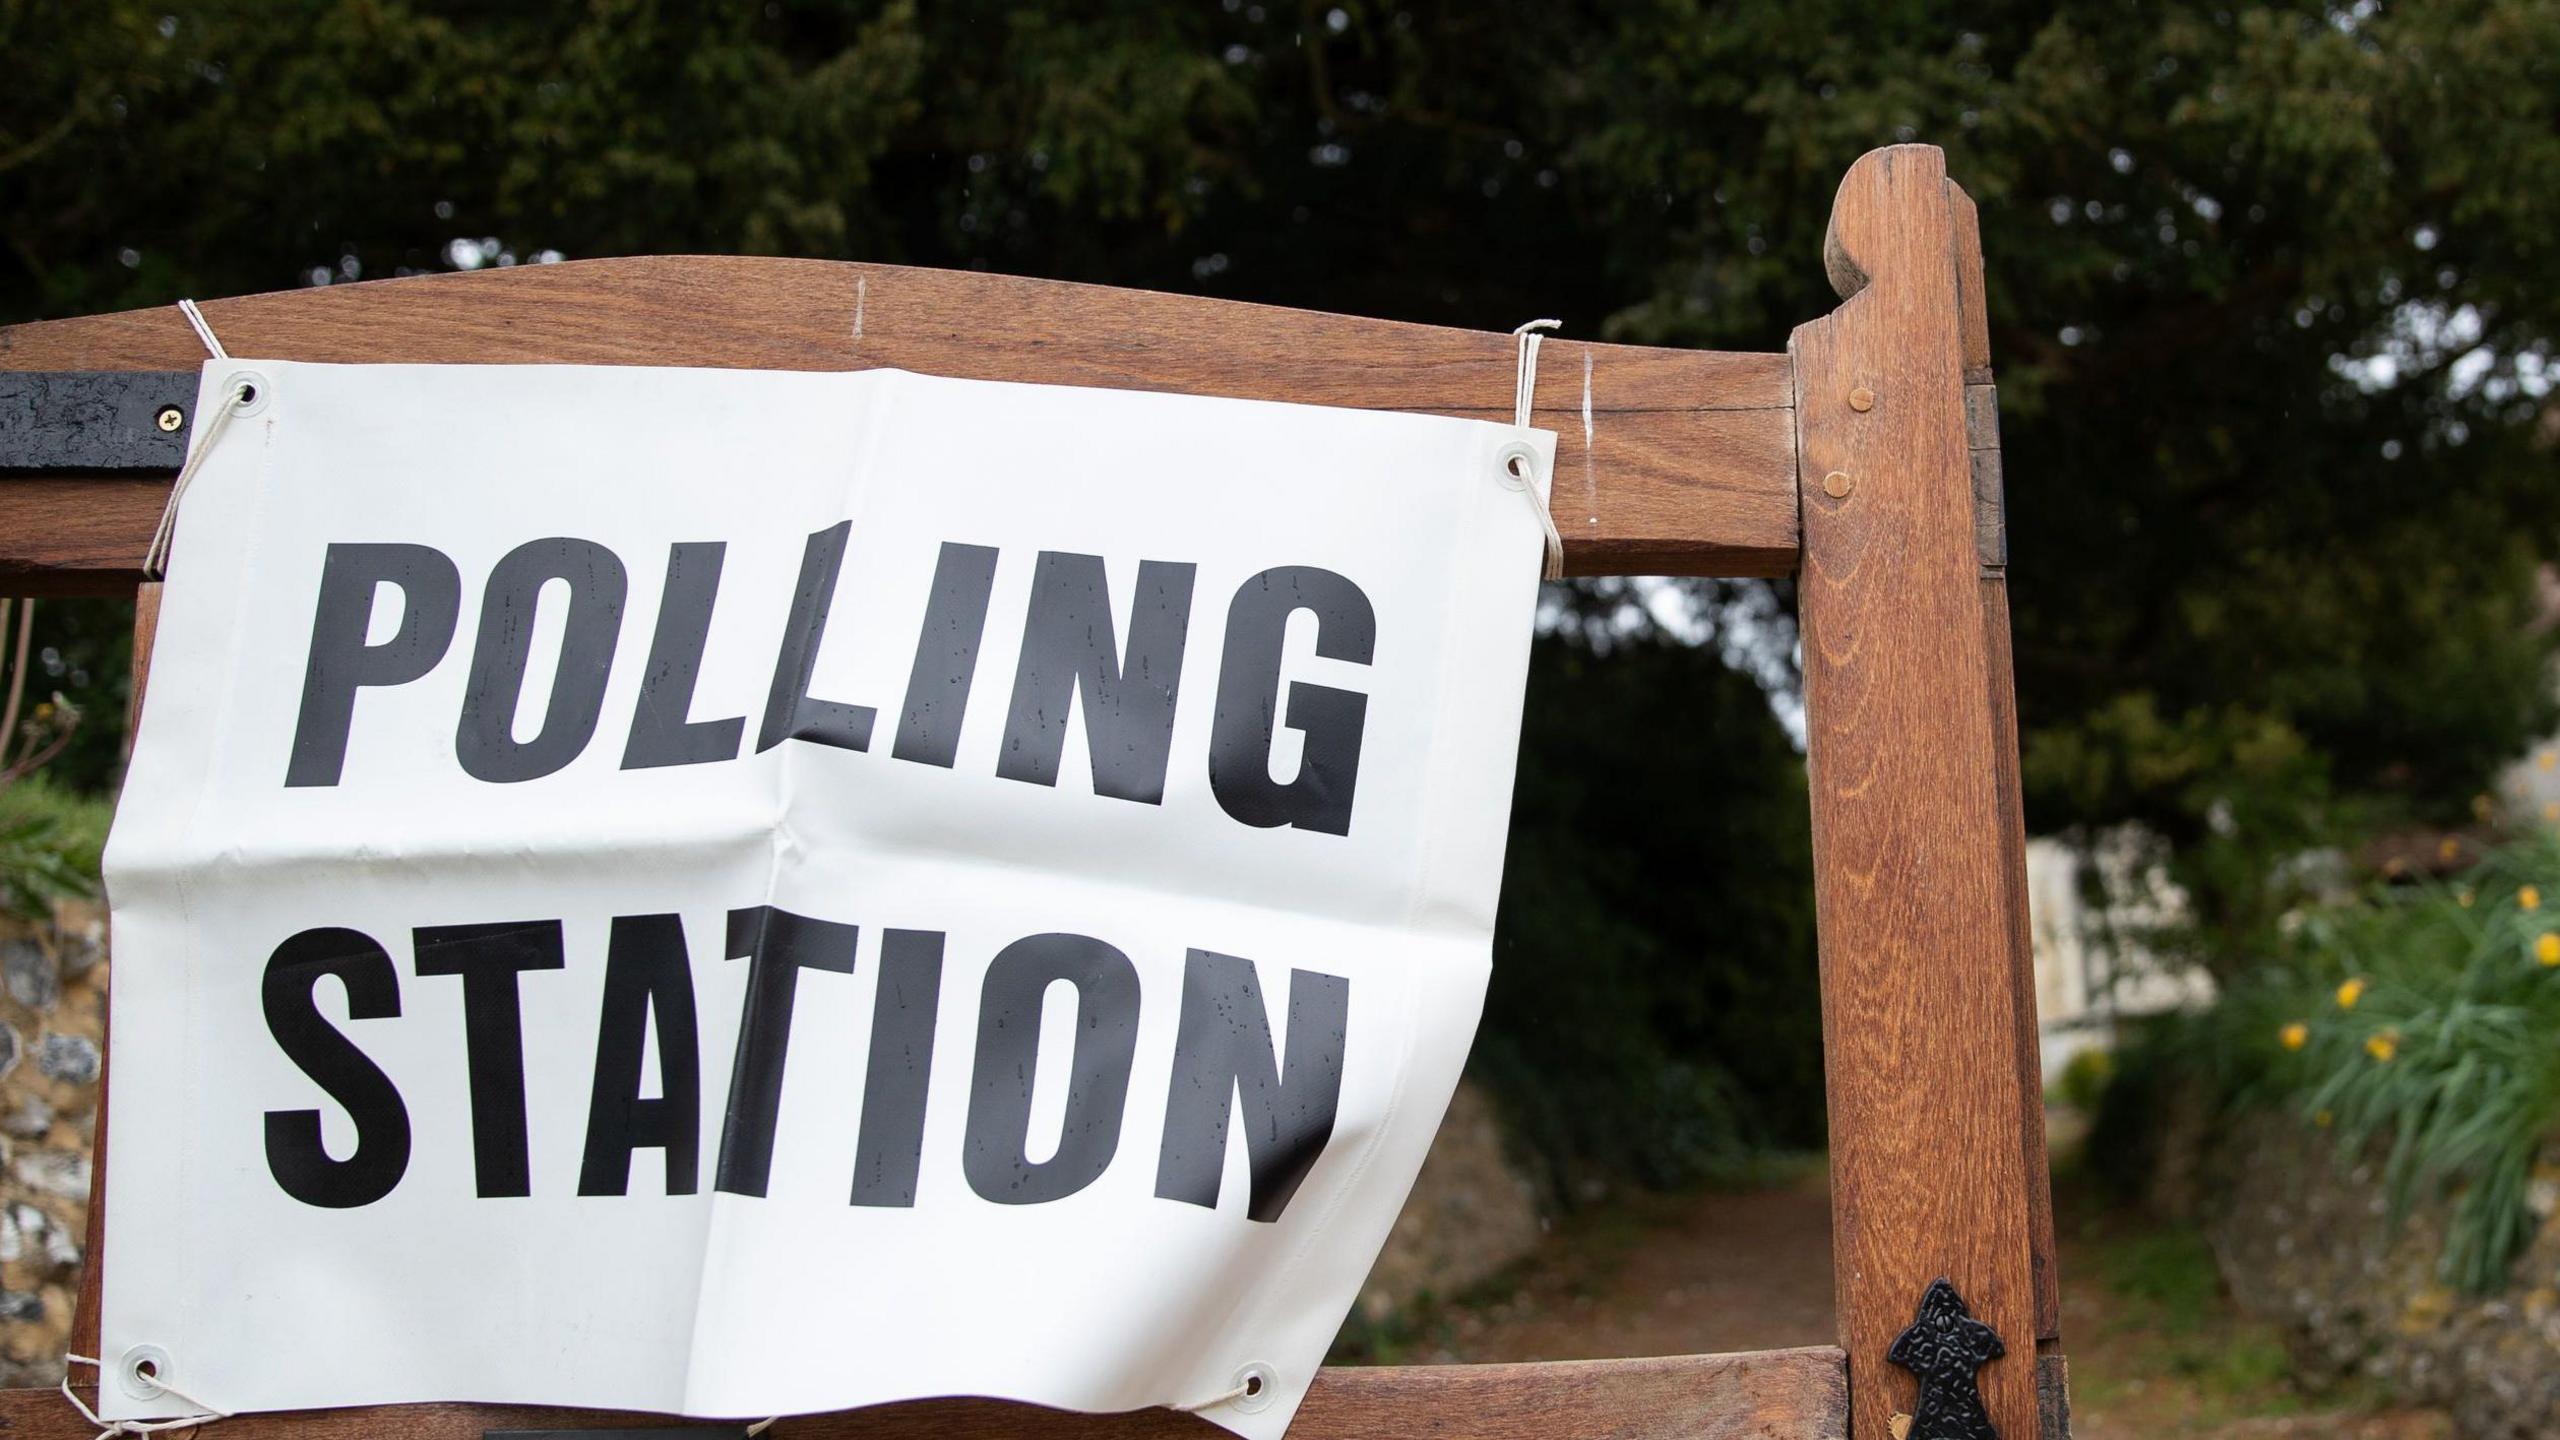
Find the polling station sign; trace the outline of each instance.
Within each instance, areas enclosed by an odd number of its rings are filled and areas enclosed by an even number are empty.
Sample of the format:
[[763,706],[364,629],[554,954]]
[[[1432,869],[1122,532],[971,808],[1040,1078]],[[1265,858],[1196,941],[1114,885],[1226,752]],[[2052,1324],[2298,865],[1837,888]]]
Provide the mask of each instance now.
[[1536,585],[1540,522],[1504,460],[1524,432],[1476,421],[898,374],[223,362],[207,366],[200,414],[252,382],[185,491],[135,756],[107,855],[115,966],[102,1401],[111,1418],[462,1399],[753,1417],[965,1393],[1095,1411],[1178,1404],[1253,1437],[1283,1429],[1399,1210],[1458,1075],[1484,995]]

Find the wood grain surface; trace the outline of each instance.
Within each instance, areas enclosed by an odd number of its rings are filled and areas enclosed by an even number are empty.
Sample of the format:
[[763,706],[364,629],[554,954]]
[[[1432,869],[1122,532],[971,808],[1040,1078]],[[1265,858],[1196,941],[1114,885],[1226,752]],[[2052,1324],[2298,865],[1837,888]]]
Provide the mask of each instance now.
[[[2011,743],[1994,705],[1994,668],[1981,575],[1964,394],[1975,327],[1966,319],[1958,205],[1936,148],[1900,145],[1864,156],[1841,183],[1826,243],[1826,268],[1845,293],[1842,307],[1792,337],[1805,515],[1800,589],[1835,1223],[1835,1283],[1842,1342],[1850,1357],[1854,1435],[1883,1437],[1914,1401],[1914,1380],[1884,1359],[1933,1277],[1948,1277],[2007,1348],[1979,1377],[1992,1418],[2004,1436],[2036,1435],[2038,1321],[2027,1144],[2038,1095],[2021,1076],[2012,865],[1996,747]],[[1864,389],[1876,398],[1862,411],[1848,397]]]
[[[1981,1380],[2000,1433],[2027,1437],[2063,1403],[2027,939],[2006,588],[1998,549],[1996,412],[1972,210],[1933,147],[1899,146],[1864,157],[1841,184],[1824,260],[1847,303],[1796,332],[1785,357],[1547,343],[1537,417],[1561,434],[1555,510],[1576,573],[1800,573],[1841,1329],[1844,1347],[1651,1360],[1323,1371],[1291,1433],[1298,1440],[1380,1435],[1712,1440],[1888,1436],[1913,1384],[1882,1358],[1930,1279],[1945,1274],[2009,1346]],[[817,262],[667,258],[392,281],[211,303],[205,309],[235,355],[313,360],[668,364],[926,371],[1506,418],[1511,337],[1027,280]],[[44,476],[0,480],[0,590],[32,594],[131,590],[167,481]],[[773,1434],[817,1440],[966,1440],[1017,1434],[1099,1440],[1216,1435],[1207,1422],[1161,1410],[1101,1418],[959,1399],[784,1421]],[[223,1437],[465,1439],[487,1430],[668,1423],[607,1413],[439,1404],[227,1420]],[[154,369],[193,365],[197,341],[173,310],[0,328],[0,369]],[[0,1430],[44,1440],[90,1433],[55,1391],[0,1391]],[[98,1264],[80,1292],[79,1341],[96,1343]],[[103,1262],[103,1148],[90,1219],[90,1255]],[[156,607],[146,589],[136,635],[138,689]]]
[[2018,1078],[2019,1108],[2017,1116],[2028,1207],[2027,1239],[2033,1286],[2035,1336],[2047,1348],[2061,1339],[2061,1305],[2047,1145],[2041,1099],[2043,1088],[2031,922],[2025,871],[2025,842],[2006,580],[1990,573],[1980,579],[1986,652],[1992,686],[1993,782],[1999,821],[1988,856],[1998,864],[2004,882],[2007,944],[2006,967],[2012,993],[2014,1067]]
[[[1290,1440],[1815,1440],[1846,1440],[1846,1364],[1837,1348],[1813,1347],[1732,1355],[1474,1366],[1340,1367],[1321,1370],[1289,1431]],[[765,1433],[777,1440],[1209,1440],[1228,1434],[1204,1419],[1161,1409],[1100,1417],[987,1400],[938,1400],[782,1420]],[[688,1423],[658,1416],[509,1406],[421,1405],[245,1415],[201,1432],[216,1440],[480,1440],[484,1431],[676,1426]],[[89,1440],[94,1432],[55,1390],[0,1390],[0,1431],[14,1440]]]
[[[946,376],[1130,388],[1509,420],[1514,382],[1513,337],[1232,302],[964,272],[773,258],[659,257],[605,260],[358,283],[208,302],[201,307],[232,356],[338,362],[579,363],[835,370],[893,367]],[[1572,573],[1782,575],[1795,568],[1798,520],[1787,357],[1548,340],[1542,350],[1534,420],[1560,437],[1552,506]],[[0,480],[0,587],[12,593],[104,593],[132,586],[168,482],[35,476]],[[174,307],[0,327],[0,370],[193,369],[205,353]]]
[[[2059,1343],[2061,1306],[2048,1155],[2041,1098],[2043,1090],[2031,921],[2026,880],[2021,758],[2006,574],[2005,490],[1976,204],[1966,191],[1951,182],[1947,192],[1956,248],[1956,278],[1965,372],[1964,413],[1974,501],[1986,672],[1991,706],[1991,775],[1997,809],[1992,858],[2007,893],[2008,969],[2012,988],[2020,1130],[2027,1189],[2029,1255],[2034,1285],[2035,1334],[2048,1350]],[[2039,1359],[2041,1383],[2061,1384],[2061,1356],[2052,1353]]]
[[[99,1093],[91,1140],[92,1172],[85,1218],[84,1255],[68,1344],[70,1353],[98,1357],[101,1348],[103,1271],[106,1248],[106,1189],[110,1086],[112,1006],[112,935],[109,952],[109,1000],[101,1012]],[[131,684],[123,752],[129,760],[138,732],[156,634],[163,585],[158,582],[143,582],[136,587],[131,667]]]

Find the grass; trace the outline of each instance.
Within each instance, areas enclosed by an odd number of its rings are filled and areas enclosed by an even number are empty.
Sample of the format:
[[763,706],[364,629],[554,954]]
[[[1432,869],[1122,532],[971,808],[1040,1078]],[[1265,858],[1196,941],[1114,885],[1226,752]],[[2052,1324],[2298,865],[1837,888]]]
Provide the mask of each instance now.
[[2070,1334],[2074,1402],[2092,1416],[2145,1417],[2175,1433],[2194,1433],[2247,1421],[2303,1415],[2315,1409],[2360,1412],[2381,1407],[2384,1397],[2353,1381],[2341,1391],[2310,1397],[2293,1383],[2291,1362],[2277,1327],[2241,1316],[2227,1297],[2212,1250],[2199,1230],[2111,1205],[2084,1174],[2057,1174],[2059,1209],[2074,1216],[2067,1286],[2094,1291],[2095,1325]]
[[[2273,1329],[2230,1316],[2215,1261],[2204,1239],[2189,1227],[2163,1226],[2119,1230],[2096,1237],[2099,1277],[2114,1302],[2108,1328],[2113,1335],[2132,1337],[2148,1352],[2145,1370],[2182,1379],[2198,1393],[2207,1422],[2295,1413],[2304,1407],[2304,1398],[2289,1384],[2290,1364]],[[2093,1374],[2083,1366],[2083,1387],[2102,1391],[2113,1370]]]
[[101,857],[113,809],[107,801],[55,787],[36,774],[0,788],[0,910],[34,918],[46,914],[55,899],[97,894]]

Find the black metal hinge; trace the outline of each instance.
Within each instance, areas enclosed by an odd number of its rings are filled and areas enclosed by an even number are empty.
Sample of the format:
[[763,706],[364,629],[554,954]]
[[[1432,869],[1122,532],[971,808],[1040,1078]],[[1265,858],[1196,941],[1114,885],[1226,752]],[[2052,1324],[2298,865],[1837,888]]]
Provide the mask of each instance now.
[[1977,1370],[2007,1353],[1994,1328],[1977,1320],[1950,1281],[1939,1277],[1926,1289],[1913,1324],[1898,1336],[1887,1355],[1890,1362],[1912,1373],[1919,1381],[1918,1397],[1902,1440],[1998,1440],[1997,1432],[1985,1409],[1977,1384]]
[[1977,559],[1986,575],[2004,575],[2008,552],[2005,519],[2005,501],[1996,386],[1987,382],[1966,385],[1964,392],[1972,486],[1976,516]]
[[74,372],[0,372],[0,471],[176,471],[184,461],[199,381],[196,371]]
[[2067,1359],[2059,1354],[2047,1354],[2038,1358],[2037,1377],[2040,1440],[2070,1440],[2070,1409]]

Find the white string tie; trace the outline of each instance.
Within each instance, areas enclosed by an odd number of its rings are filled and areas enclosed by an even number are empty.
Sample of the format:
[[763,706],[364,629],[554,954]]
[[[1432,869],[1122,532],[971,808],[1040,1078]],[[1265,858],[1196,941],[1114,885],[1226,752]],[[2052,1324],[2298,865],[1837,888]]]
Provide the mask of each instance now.
[[743,1433],[749,1440],[764,1433],[777,1423],[779,1416],[773,1416],[755,1422],[744,1427]]
[[1188,1403],[1166,1407],[1184,1413],[1199,1413],[1234,1404],[1247,1411],[1259,1411],[1271,1404],[1273,1388],[1278,1384],[1277,1374],[1268,1366],[1257,1362],[1242,1366],[1235,1374],[1235,1383],[1224,1392]]
[[204,345],[214,360],[226,360],[230,358],[193,300],[183,298],[177,302],[177,307]]
[[1249,1396],[1257,1392],[1257,1382],[1261,1377],[1257,1374],[1249,1374],[1227,1391],[1218,1395],[1186,1404],[1175,1405],[1170,1408],[1183,1413],[1197,1413],[1212,1409]]
[[[196,1407],[199,1413],[159,1420],[105,1420],[75,1394],[66,1375],[60,1386],[61,1393],[88,1423],[99,1428],[95,1440],[116,1440],[120,1437],[146,1436],[174,1430],[191,1429],[227,1419],[231,1416],[184,1392],[160,1377],[152,1376],[152,1383],[167,1394]],[[105,1367],[96,1358],[66,1353],[66,1364],[81,1364],[103,1371]]]
[[181,500],[206,456],[210,454],[232,416],[251,401],[252,385],[244,379],[235,382],[203,427],[191,436],[194,442],[176,479],[144,560],[143,573],[146,579],[156,581],[164,576]]
[[[1543,335],[1539,332],[1560,329],[1560,319],[1535,319],[1517,327],[1513,333],[1517,341],[1515,385],[1515,427],[1525,434],[1531,427],[1538,357]],[[1522,483],[1521,487],[1538,518],[1544,544],[1542,579],[1551,581],[1563,578],[1563,543],[1547,502],[1536,490],[1533,459],[1515,458],[1507,462]]]
[[[181,498],[204,457],[210,451],[234,411],[246,403],[250,393],[246,382],[237,384],[208,422],[190,435],[191,447],[157,525],[143,565],[144,578],[157,581],[163,577]],[[192,298],[181,298],[176,306],[214,360],[226,361],[231,358]]]

